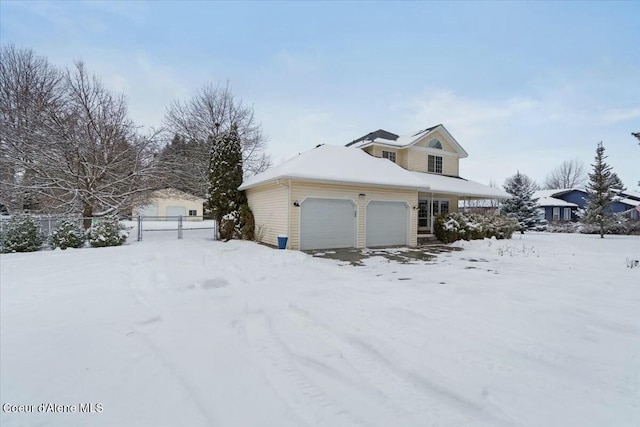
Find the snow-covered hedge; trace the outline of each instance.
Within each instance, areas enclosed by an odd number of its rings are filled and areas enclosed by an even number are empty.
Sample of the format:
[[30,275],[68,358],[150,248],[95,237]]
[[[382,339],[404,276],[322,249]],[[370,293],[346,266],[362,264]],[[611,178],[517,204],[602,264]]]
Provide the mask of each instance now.
[[14,215],[4,224],[4,228],[0,236],[0,248],[3,253],[22,252],[32,252],[40,249],[45,240],[45,236],[41,231],[39,225],[35,222],[31,216],[23,214]]
[[434,228],[435,234],[438,239],[445,243],[450,243],[459,240],[471,240],[495,237],[498,239],[506,239],[510,238],[519,225],[517,220],[501,215],[490,215],[466,214],[455,212],[438,216],[435,221]]
[[50,245],[52,249],[59,248],[63,250],[69,248],[80,248],[84,246],[86,239],[86,235],[82,227],[77,222],[66,219],[61,221],[56,229],[52,233],[49,240]]
[[[559,222],[547,224],[545,231],[560,233],[600,234],[600,229],[598,225],[588,224],[581,222]],[[636,220],[630,220],[620,215],[616,215],[611,222],[605,226],[605,234],[626,235],[640,235],[640,221]]]
[[88,239],[90,246],[97,247],[118,246],[123,244],[126,240],[129,234],[125,226],[120,223],[116,217],[105,217],[98,222],[92,225],[88,232]]

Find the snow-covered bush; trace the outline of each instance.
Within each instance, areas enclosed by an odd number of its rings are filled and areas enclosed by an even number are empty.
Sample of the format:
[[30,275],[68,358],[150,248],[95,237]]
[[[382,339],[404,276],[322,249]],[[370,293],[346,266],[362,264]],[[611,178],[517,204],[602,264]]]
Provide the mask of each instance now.
[[251,210],[247,204],[244,204],[240,206],[239,210],[234,210],[223,216],[219,226],[220,239],[226,241],[234,239],[254,240],[255,235],[255,220]]
[[519,225],[518,220],[501,215],[489,215],[467,214],[453,212],[448,214],[442,215],[437,217],[434,225],[434,231],[438,239],[445,243],[450,243],[459,240],[471,240],[495,237],[498,239],[506,239],[510,238]]
[[126,240],[129,234],[125,226],[120,223],[116,217],[105,217],[98,222],[92,225],[88,232],[88,239],[90,246],[97,247],[118,246],[123,244]]
[[59,248],[63,250],[67,248],[80,248],[84,246],[86,239],[85,233],[82,227],[77,223],[71,220],[62,220],[57,227],[52,233],[49,240],[50,245],[52,249]]
[[[604,234],[629,235],[640,235],[640,221],[636,220],[631,220],[619,214],[615,214],[609,222],[604,227]],[[596,224],[584,223],[580,223],[577,231],[582,234],[600,234],[600,227]]]
[[45,241],[45,237],[41,231],[39,225],[35,222],[31,216],[22,214],[12,216],[5,224],[6,227],[0,236],[0,247],[4,253],[23,252],[30,252],[39,250]]
[[236,231],[236,225],[238,221],[239,215],[238,211],[232,211],[222,217],[219,225],[219,229],[220,239],[224,241],[228,241],[233,238]]

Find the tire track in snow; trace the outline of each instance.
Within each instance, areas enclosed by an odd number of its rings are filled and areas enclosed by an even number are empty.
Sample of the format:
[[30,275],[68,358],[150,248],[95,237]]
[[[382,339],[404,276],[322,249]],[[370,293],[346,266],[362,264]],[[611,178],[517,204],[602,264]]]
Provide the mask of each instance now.
[[400,415],[404,413],[413,415],[415,420],[427,420],[434,425],[449,424],[453,420],[440,418],[442,404],[455,408],[459,416],[455,421],[456,425],[476,425],[480,422],[485,425],[511,425],[509,421],[497,419],[484,411],[482,407],[414,371],[400,367],[369,343],[357,336],[334,332],[328,325],[313,316],[307,311],[295,305],[290,305],[290,313],[299,317],[299,322],[303,322],[304,332],[313,334],[323,341],[340,350],[343,358],[353,369],[373,387],[388,397],[390,407]]
[[207,410],[207,406],[193,386],[190,383],[178,370],[155,344],[151,338],[146,333],[142,332],[139,328],[135,328],[135,332],[134,337],[143,343],[148,348],[159,363],[170,375],[171,377],[175,379],[179,386],[185,393],[198,411],[201,415],[207,426],[212,426],[216,425],[212,417]]
[[151,337],[144,331],[151,327],[157,327],[157,324],[163,321],[161,310],[144,295],[145,291],[148,293],[154,289],[145,289],[149,279],[153,284],[166,282],[166,274],[162,271],[158,271],[154,268],[145,268],[145,265],[160,265],[164,266],[168,265],[161,254],[155,254],[150,257],[146,257],[139,262],[133,263],[129,268],[127,274],[127,285],[135,301],[150,312],[146,319],[130,324],[132,332],[128,334],[148,348],[159,364],[170,376],[175,379],[179,387],[183,390],[195,407],[207,426],[214,426],[215,422],[207,410],[207,406],[191,383],[180,373],[178,369],[158,347]]
[[249,343],[260,357],[260,361],[266,377],[277,392],[279,396],[296,415],[308,425],[324,425],[333,427],[366,425],[363,421],[343,407],[314,384],[301,370],[292,356],[274,332],[269,315],[261,310],[247,313],[244,322],[245,332]]

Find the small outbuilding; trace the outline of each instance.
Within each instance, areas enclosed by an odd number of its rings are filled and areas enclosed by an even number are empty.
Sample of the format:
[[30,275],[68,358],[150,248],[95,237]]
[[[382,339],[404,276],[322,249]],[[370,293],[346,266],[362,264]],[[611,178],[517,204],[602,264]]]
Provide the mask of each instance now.
[[196,220],[201,221],[203,218],[203,205],[206,199],[172,188],[164,188],[166,189],[157,190],[152,193],[147,204],[133,209],[133,217],[142,216],[160,220],[169,219],[175,219],[180,216],[188,220]]

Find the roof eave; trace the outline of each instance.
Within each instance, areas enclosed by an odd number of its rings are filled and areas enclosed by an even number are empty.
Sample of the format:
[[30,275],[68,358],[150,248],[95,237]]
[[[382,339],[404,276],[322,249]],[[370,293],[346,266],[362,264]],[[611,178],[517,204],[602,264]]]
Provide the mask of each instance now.
[[250,184],[246,186],[244,184],[237,188],[242,191],[264,185],[276,182],[280,180],[291,180],[308,182],[323,183],[338,184],[356,186],[360,185],[364,186],[390,188],[399,188],[408,190],[425,191],[431,191],[430,186],[414,185],[406,185],[384,184],[358,181],[338,180],[333,180],[320,178],[304,177],[293,175],[282,175],[262,181]]

